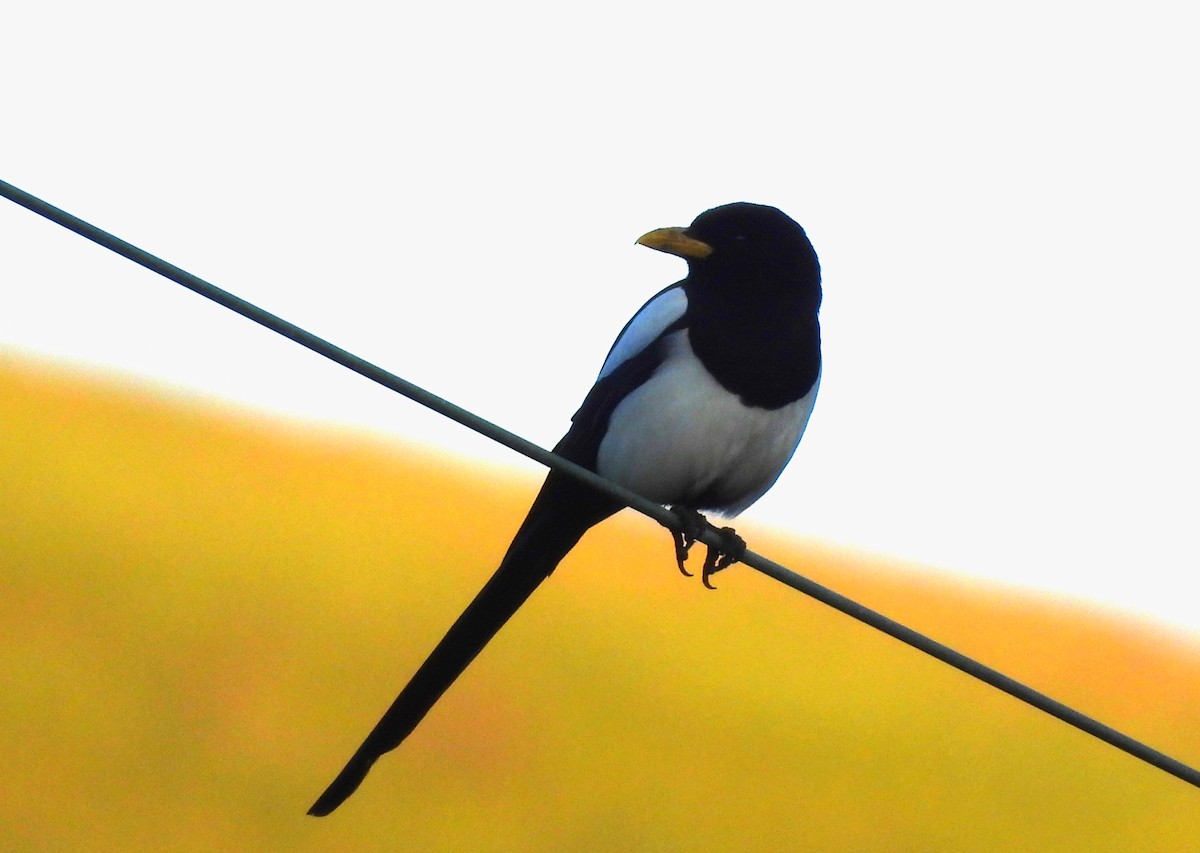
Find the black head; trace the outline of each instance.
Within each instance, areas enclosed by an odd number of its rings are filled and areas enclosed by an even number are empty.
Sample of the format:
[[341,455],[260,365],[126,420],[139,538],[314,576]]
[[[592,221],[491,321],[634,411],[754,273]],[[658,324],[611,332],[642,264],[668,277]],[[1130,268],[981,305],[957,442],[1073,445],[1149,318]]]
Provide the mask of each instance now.
[[682,257],[689,263],[689,279],[697,284],[703,281],[744,288],[762,287],[776,290],[798,288],[813,292],[819,305],[820,293],[820,272],[817,256],[802,227],[776,207],[741,202],[714,207],[701,214],[687,227],[659,229],[643,236],[638,243]]
[[699,266],[723,269],[744,274],[780,275],[789,278],[798,274],[810,275],[819,268],[816,254],[802,227],[776,207],[741,202],[716,207],[702,213],[685,230],[685,234],[710,246],[713,251],[703,258],[691,259]]
[[685,258],[689,267],[688,275],[679,285],[686,296],[686,320],[688,340],[697,358],[724,388],[737,394],[746,406],[775,409],[796,401],[813,388],[821,371],[819,315],[821,300],[820,268],[815,252],[802,227],[775,207],[736,202],[703,212],[687,228],[665,228],[645,234],[638,243]]

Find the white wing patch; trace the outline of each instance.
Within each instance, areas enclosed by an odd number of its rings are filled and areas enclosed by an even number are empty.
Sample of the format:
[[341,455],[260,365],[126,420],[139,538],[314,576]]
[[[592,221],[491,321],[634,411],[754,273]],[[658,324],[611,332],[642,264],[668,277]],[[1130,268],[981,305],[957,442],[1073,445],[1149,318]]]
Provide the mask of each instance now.
[[748,407],[717,383],[694,355],[685,330],[669,336],[667,359],[649,380],[626,397],[613,412],[607,432],[598,449],[597,472],[658,503],[685,503],[707,494],[712,505],[697,508],[714,509],[726,516],[736,515],[762,496],[774,483],[794,453],[813,410],[819,382],[801,399],[775,410]]
[[660,336],[665,329],[684,315],[687,307],[687,298],[681,286],[675,285],[663,291],[646,303],[628,323],[614,344],[605,361],[598,378],[603,378],[623,363],[639,353]]

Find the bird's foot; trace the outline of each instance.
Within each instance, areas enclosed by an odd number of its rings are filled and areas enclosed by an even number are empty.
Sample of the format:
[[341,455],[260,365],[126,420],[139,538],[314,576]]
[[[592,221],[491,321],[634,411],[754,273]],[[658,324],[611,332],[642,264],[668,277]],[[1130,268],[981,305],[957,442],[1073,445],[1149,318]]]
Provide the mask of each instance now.
[[678,567],[683,575],[689,577],[694,576],[686,569],[685,564],[691,548],[709,525],[705,518],[697,511],[684,507],[669,507],[679,520],[682,527],[682,531],[671,529],[672,536],[675,544],[675,554]]
[[708,546],[702,570],[702,582],[706,588],[715,589],[709,580],[710,576],[738,562],[746,552],[746,542],[731,528],[715,528],[697,511],[687,507],[674,506],[669,507],[680,521],[682,531],[672,530],[678,567],[685,576],[692,576],[691,572],[687,571],[685,563],[691,548],[703,534],[705,530],[711,528],[721,537],[721,543],[718,547]]
[[716,589],[709,581],[710,576],[733,565],[741,560],[747,549],[745,540],[737,534],[733,528],[726,527],[716,529],[723,541],[719,547],[709,546],[707,552],[701,575],[703,585],[709,589]]

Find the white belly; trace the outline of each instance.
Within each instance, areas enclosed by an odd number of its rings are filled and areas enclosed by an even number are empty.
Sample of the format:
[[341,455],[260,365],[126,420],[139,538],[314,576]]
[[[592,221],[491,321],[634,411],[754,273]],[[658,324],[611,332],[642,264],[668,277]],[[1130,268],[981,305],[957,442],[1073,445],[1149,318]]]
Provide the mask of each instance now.
[[[598,453],[597,472],[656,502],[683,504],[702,509],[713,509],[731,517],[748,507],[774,483],[796,449],[815,403],[817,384],[802,399],[776,410],[747,407],[712,378],[693,354],[686,332],[677,332],[667,339],[668,356],[653,377],[616,406]],[[700,508],[692,502],[706,493],[711,498]]]

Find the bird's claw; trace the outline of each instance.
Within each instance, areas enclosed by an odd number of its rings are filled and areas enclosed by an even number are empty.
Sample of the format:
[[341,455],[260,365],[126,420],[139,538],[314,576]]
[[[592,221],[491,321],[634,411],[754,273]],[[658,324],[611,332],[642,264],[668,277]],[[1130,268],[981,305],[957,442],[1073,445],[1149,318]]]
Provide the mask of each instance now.
[[703,533],[708,524],[704,517],[697,511],[684,507],[670,507],[679,520],[682,530],[671,529],[672,536],[675,544],[675,552],[678,568],[684,576],[690,577],[694,575],[686,569],[685,564],[691,548]]
[[693,537],[681,532],[675,530],[671,530],[675,546],[675,554],[679,570],[685,576],[690,577],[694,575],[685,568],[685,563],[691,548],[697,540]]
[[723,541],[719,547],[709,546],[707,552],[701,575],[702,582],[707,589],[716,589],[709,581],[711,575],[731,566],[740,561],[746,550],[746,543],[732,528],[726,527],[717,529]]
[[[707,551],[701,574],[703,585],[710,589],[716,589],[709,581],[710,576],[740,561],[746,550],[746,542],[731,528],[712,528],[720,535],[722,542],[718,547],[706,546]],[[685,563],[691,548],[700,538],[704,531],[711,526],[699,512],[686,507],[671,507],[683,527],[682,531],[672,530],[677,564],[681,572],[686,576],[691,577],[692,573],[686,570]]]

